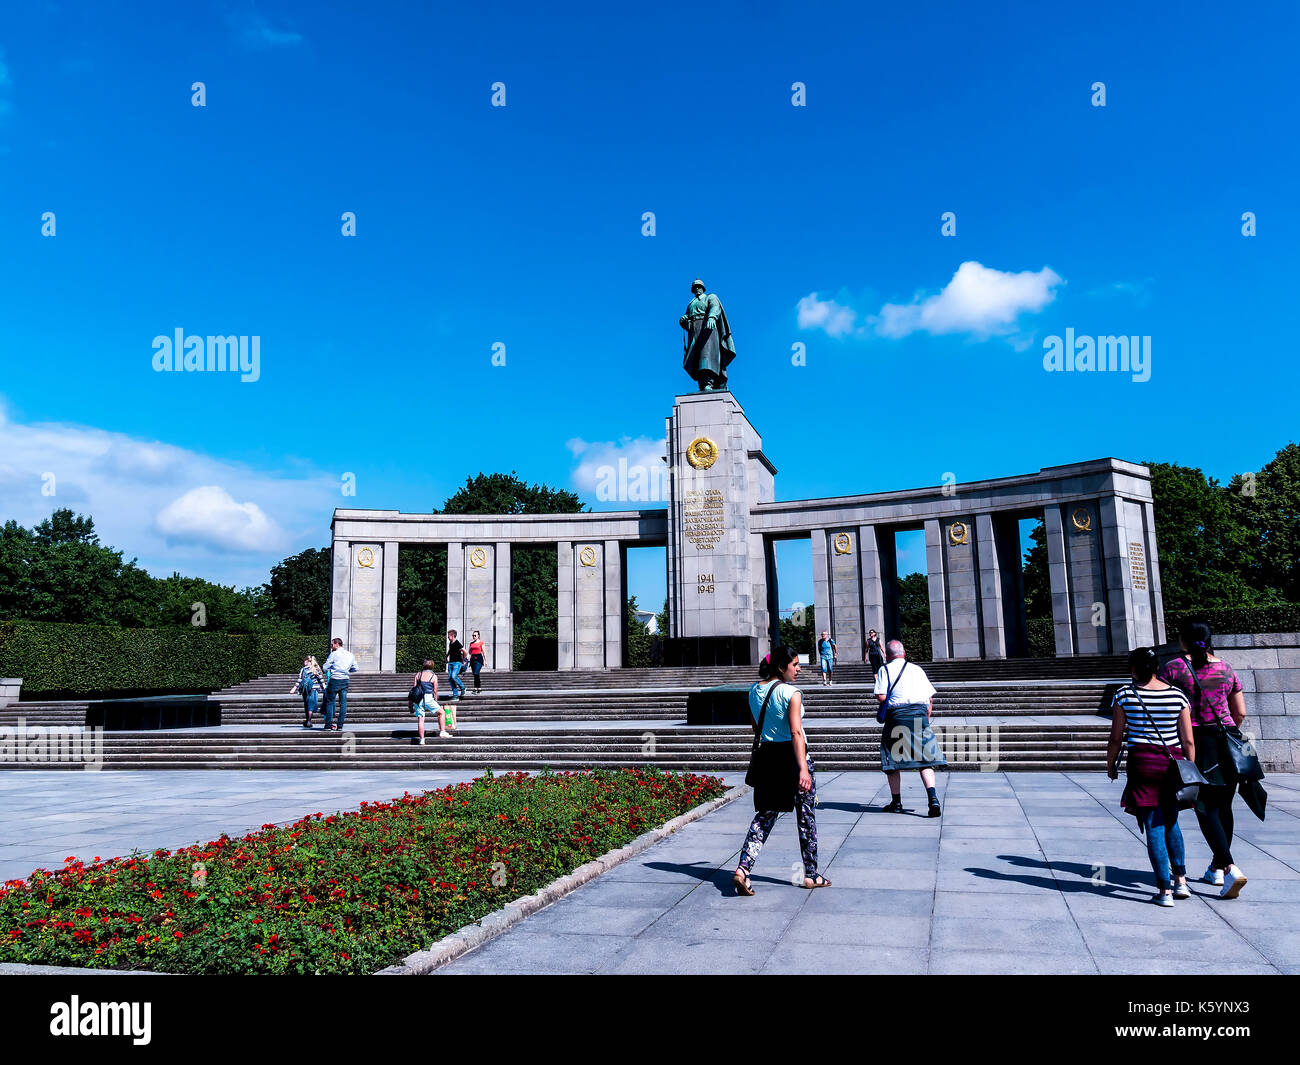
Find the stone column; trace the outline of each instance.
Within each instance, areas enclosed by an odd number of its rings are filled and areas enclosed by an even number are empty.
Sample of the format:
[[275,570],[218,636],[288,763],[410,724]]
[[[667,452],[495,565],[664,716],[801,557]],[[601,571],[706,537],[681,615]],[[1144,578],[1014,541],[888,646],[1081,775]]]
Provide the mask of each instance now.
[[450,542],[447,546],[447,602],[445,626],[447,630],[455,629],[460,634],[464,632],[465,625],[464,608],[465,601],[464,592],[464,546],[462,542]]
[[494,618],[499,609],[500,594],[497,585],[499,566],[496,557],[496,543],[469,543],[462,545],[463,561],[461,569],[464,576],[464,598],[463,627],[458,628],[458,637],[467,648],[473,631],[478,630],[481,636],[495,644],[494,631]]
[[755,630],[754,591],[763,584],[763,576],[751,572],[753,552],[749,532],[751,484],[761,486],[769,482],[769,470],[761,463],[761,441],[730,392],[678,395],[670,424],[669,438],[670,490],[668,517],[670,526],[668,560],[670,599],[675,603],[673,636],[681,638],[714,638],[756,661],[759,640],[765,635]]
[[1002,590],[1003,581],[992,514],[978,514],[975,519],[975,531],[974,536],[978,569],[978,589],[983,653],[984,658],[1006,658],[1007,651]]
[[978,658],[982,656],[981,623],[977,581],[978,573],[976,529],[973,517],[948,518],[940,522],[940,541],[945,561],[944,567],[947,605],[947,620],[951,653],[953,658]]
[[623,641],[626,616],[626,595],[624,591],[624,581],[622,547],[618,541],[608,540],[604,542],[604,668],[621,668],[623,664]]
[[866,627],[863,622],[862,586],[859,564],[860,556],[859,533],[857,527],[841,527],[827,530],[828,565],[831,615],[829,628],[844,662],[860,662],[865,652]]
[[379,669],[390,672],[396,670],[396,657],[398,578],[398,543],[394,541],[385,541],[383,550],[382,603],[379,654]]
[[941,538],[941,523],[936,519],[929,519],[924,522],[932,640],[932,656],[935,661],[952,657],[949,640],[948,616],[945,567],[946,561]]
[[557,662],[559,670],[571,670],[575,668],[575,653],[576,647],[574,605],[574,555],[572,542],[562,541],[557,544],[558,558],[557,634]]
[[329,629],[327,636],[327,643],[335,637],[343,639],[346,647],[349,641],[350,604],[351,598],[351,546],[347,541],[336,539],[332,541],[331,556],[331,595]]
[[605,587],[604,542],[575,542],[572,547],[574,650],[574,669],[601,669],[605,667],[606,602]]
[[866,634],[873,628],[881,635],[883,648],[886,632],[882,568],[876,526],[858,526],[860,597],[863,612],[862,635],[864,647],[861,655],[865,656]]
[[383,634],[385,564],[384,559],[384,544],[379,542],[352,542],[350,546],[349,578],[348,629],[344,636],[346,648],[356,656],[359,671],[376,671],[382,668],[381,649]]
[[1057,503],[1048,503],[1043,512],[1054,628],[1056,654],[1059,658],[1073,656],[1076,652],[1073,615],[1061,509]]
[[1096,503],[1071,503],[1061,506],[1061,522],[1066,548],[1076,654],[1110,654],[1112,643],[1107,631],[1106,616],[1113,608],[1113,600],[1107,593],[1107,582],[1104,564],[1104,544],[1099,528],[1100,522]]
[[1108,596],[1110,638],[1117,653],[1125,653],[1136,647],[1152,645],[1155,637],[1144,508],[1143,504],[1109,495],[1100,500],[1101,544],[1105,560],[1105,590]]
[[493,618],[492,631],[483,633],[491,642],[486,664],[496,671],[511,671],[513,667],[513,631],[511,569],[511,543],[498,541],[495,545],[496,572],[495,577],[495,608]]

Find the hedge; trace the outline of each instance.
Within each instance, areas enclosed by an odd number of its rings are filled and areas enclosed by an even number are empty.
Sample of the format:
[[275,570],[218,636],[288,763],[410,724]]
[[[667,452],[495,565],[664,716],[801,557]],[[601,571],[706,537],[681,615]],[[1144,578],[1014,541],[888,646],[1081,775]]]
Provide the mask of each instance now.
[[1285,603],[1265,606],[1226,608],[1214,608],[1199,610],[1167,611],[1165,616],[1167,641],[1176,642],[1179,624],[1184,620],[1203,621],[1210,626],[1212,633],[1240,634],[1300,632],[1300,603]]
[[[271,673],[296,673],[307,653],[323,661],[329,651],[328,635],[270,635],[213,633],[181,628],[140,629],[42,622],[0,621],[0,676],[23,678],[23,697],[52,693],[72,695],[139,692],[210,692]],[[445,638],[440,635],[414,635],[397,637],[397,669],[416,670],[426,657],[434,659],[441,671],[445,660]]]

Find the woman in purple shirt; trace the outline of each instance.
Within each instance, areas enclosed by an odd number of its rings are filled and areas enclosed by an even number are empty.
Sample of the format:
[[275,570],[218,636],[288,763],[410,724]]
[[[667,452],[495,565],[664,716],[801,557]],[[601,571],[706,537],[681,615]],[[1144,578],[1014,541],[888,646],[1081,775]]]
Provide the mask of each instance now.
[[1214,854],[1203,881],[1222,888],[1219,898],[1236,898],[1248,880],[1233,860],[1231,852],[1234,824],[1232,805],[1238,780],[1227,745],[1226,733],[1231,732],[1240,740],[1240,727],[1246,715],[1242,686],[1231,666],[1212,654],[1210,627],[1202,622],[1184,622],[1180,627],[1180,642],[1184,655],[1168,662],[1158,673],[1158,678],[1183,691],[1190,703],[1197,765],[1211,786],[1202,785],[1196,811],[1202,834]]

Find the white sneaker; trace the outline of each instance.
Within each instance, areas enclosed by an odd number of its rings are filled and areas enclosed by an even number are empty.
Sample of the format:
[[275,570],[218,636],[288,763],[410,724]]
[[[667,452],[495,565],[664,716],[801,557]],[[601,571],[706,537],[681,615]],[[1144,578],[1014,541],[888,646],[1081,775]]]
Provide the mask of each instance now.
[[452,738],[452,734],[446,731],[441,731],[439,734],[439,738],[445,739]]
[[1203,878],[1203,882],[1217,886],[1223,886],[1224,882],[1224,872],[1211,866],[1207,868]]
[[425,738],[423,737],[419,737],[418,740],[418,744],[416,745],[425,745]]
[[1224,878],[1224,886],[1219,896],[1222,899],[1232,899],[1237,897],[1248,881],[1246,876],[1235,864],[1229,866]]
[[1185,900],[1192,896],[1189,885],[1185,881],[1184,883],[1175,885],[1173,889],[1173,897],[1177,900]]
[[1174,905],[1174,900],[1172,895],[1168,893],[1159,893],[1154,899],[1155,904],[1165,908],[1172,908]]

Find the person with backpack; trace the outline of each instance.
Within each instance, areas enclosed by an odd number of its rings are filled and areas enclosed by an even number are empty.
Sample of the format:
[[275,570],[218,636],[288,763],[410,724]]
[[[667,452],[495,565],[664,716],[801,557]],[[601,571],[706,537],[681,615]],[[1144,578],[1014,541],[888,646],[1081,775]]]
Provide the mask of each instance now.
[[830,636],[828,630],[823,630],[817,643],[817,651],[821,669],[823,686],[831,686],[834,664],[837,659],[836,643]]
[[1237,898],[1248,879],[1234,862],[1231,850],[1234,828],[1233,802],[1236,789],[1243,783],[1230,745],[1242,746],[1241,726],[1246,716],[1245,699],[1240,681],[1230,665],[1213,654],[1209,625],[1199,622],[1183,622],[1179,635],[1183,655],[1170,660],[1158,673],[1160,680],[1180,690],[1190,703],[1197,766],[1209,783],[1200,789],[1195,812],[1203,835],[1213,854],[1203,877],[1203,882],[1223,888],[1218,897],[1225,899]]
[[921,667],[907,660],[903,643],[895,639],[887,643],[888,662],[876,673],[874,693],[879,705],[877,718],[884,726],[881,739],[881,769],[887,776],[892,798],[882,811],[903,814],[905,810],[901,802],[901,770],[918,769],[929,801],[928,817],[939,817],[942,812],[935,785],[935,767],[948,765],[930,725],[935,689]]
[[430,659],[426,659],[421,670],[413,677],[413,685],[408,695],[408,702],[417,719],[418,745],[425,745],[425,716],[436,716],[439,729],[439,738],[453,738],[446,728],[446,715],[437,700],[438,688],[435,663]]
[[325,676],[314,655],[307,655],[290,694],[299,693],[303,699],[304,709],[303,727],[311,729],[313,716],[325,687]]
[[1136,818],[1147,839],[1148,856],[1157,882],[1156,904],[1166,908],[1174,906],[1174,900],[1192,897],[1186,879],[1184,840],[1178,824],[1177,784],[1171,770],[1178,759],[1196,759],[1188,699],[1183,692],[1156,676],[1158,661],[1154,648],[1137,648],[1128,656],[1132,682],[1119,687],[1112,701],[1113,716],[1107,755],[1107,776],[1117,780],[1121,744],[1127,748],[1127,780],[1121,800],[1122,807]]

